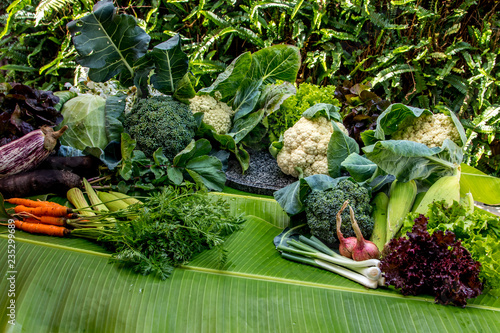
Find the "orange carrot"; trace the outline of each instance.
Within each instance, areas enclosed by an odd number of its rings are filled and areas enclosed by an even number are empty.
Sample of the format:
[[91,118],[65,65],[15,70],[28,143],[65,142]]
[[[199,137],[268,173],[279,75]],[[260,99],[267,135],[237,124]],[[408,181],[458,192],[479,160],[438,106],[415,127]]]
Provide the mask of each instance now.
[[19,205],[14,208],[15,213],[27,213],[38,216],[48,216],[65,217],[73,211],[69,208],[64,206],[57,207],[59,206],[50,205],[43,207],[28,207],[21,205]]
[[41,234],[52,236],[63,237],[70,233],[69,229],[59,226],[49,225],[37,223],[31,223],[15,220],[15,227],[20,230],[30,233]]
[[47,201],[33,200],[21,198],[10,198],[4,200],[12,204],[18,205],[22,205],[26,207],[36,208],[37,207],[43,207],[52,206],[65,207],[61,205],[56,203]]
[[24,217],[24,222],[33,223],[37,223],[48,224],[52,225],[65,226],[66,224],[66,218],[62,217],[44,216],[36,217],[38,216],[33,216],[25,218]]

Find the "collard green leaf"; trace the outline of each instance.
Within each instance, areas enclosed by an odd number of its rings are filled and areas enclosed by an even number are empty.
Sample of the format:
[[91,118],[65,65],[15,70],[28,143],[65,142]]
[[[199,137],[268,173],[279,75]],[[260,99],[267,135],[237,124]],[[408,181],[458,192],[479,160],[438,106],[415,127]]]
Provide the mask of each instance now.
[[353,179],[354,179],[358,182],[362,182],[368,180],[373,176],[377,169],[377,165],[373,162],[363,156],[362,156],[355,152],[352,152],[341,164],[342,168],[346,169],[349,173]]
[[297,181],[273,193],[275,199],[285,211],[288,214],[292,216],[298,214],[304,210],[303,202],[309,190],[307,182],[302,178]]
[[173,184],[178,185],[182,184],[184,177],[182,171],[174,166],[170,166],[172,167],[168,167],[167,172],[168,178]]
[[122,14],[118,15],[112,2],[100,1],[93,7],[93,12],[79,19],[69,22],[67,27],[72,36],[73,43],[80,56],[77,61],[81,65],[90,68],[88,76],[92,80],[98,82],[104,82],[121,73],[120,82],[130,81],[134,76],[133,66],[135,61],[145,55],[151,38],[143,29],[138,26],[134,17]]
[[341,163],[352,153],[359,153],[359,146],[355,140],[347,135],[332,121],[333,128],[333,132],[330,139],[327,152],[328,170],[330,176],[335,178],[340,176]]
[[248,152],[244,149],[242,145],[236,146],[236,147],[234,151],[236,157],[241,167],[242,171],[242,173],[246,173],[245,172],[249,167],[250,156]]
[[237,90],[241,83],[247,75],[252,60],[252,56],[250,52],[245,52],[232,61],[230,65],[227,66],[223,73],[220,74],[210,87],[201,89],[199,92],[211,94],[218,90],[222,97],[221,100],[226,102],[235,96]]
[[230,134],[233,136],[235,143],[239,143],[251,131],[260,123],[264,116],[265,109],[260,110],[252,113],[243,118],[234,121],[234,124]]
[[149,79],[151,71],[153,70],[155,65],[150,56],[150,54],[146,54],[146,55],[137,60],[134,66],[135,75],[134,78],[133,83],[137,89],[137,96],[142,98],[146,98],[149,94]]
[[430,148],[423,144],[415,142],[403,140],[395,140],[379,141],[373,145],[362,148],[366,157],[378,165],[378,167],[387,173],[395,176],[397,180],[404,182],[414,179],[419,180],[427,179],[431,176],[436,177],[453,174],[462,161],[463,155],[461,148],[451,141],[447,139],[441,147]]
[[250,76],[253,79],[258,80],[262,80],[266,83],[273,83],[277,80],[281,80],[291,82],[295,82],[301,61],[299,48],[288,45],[276,45],[259,50],[252,55],[252,60]]
[[284,146],[283,140],[283,136],[281,135],[278,141],[273,141],[269,147],[269,151],[271,155],[275,158],[277,158],[277,156],[281,150]]
[[221,170],[222,168],[222,163],[217,157],[211,156],[203,155],[205,156],[199,156],[189,160],[186,165],[186,170],[196,183],[200,184],[200,182],[210,190],[222,191],[224,187],[226,179],[225,173]]
[[455,114],[455,113],[449,110],[446,112],[451,118],[454,124],[458,131],[462,142],[461,147],[463,147],[465,146],[467,141],[467,137],[463,126],[458,118]]
[[196,94],[192,83],[190,77],[190,73],[186,73],[183,78],[179,81],[177,86],[174,92],[173,97],[178,100],[189,104],[189,100],[195,96]]
[[340,108],[331,104],[325,103],[316,103],[305,111],[303,112],[302,117],[309,119],[314,119],[321,116],[325,117],[329,120],[333,120],[338,122],[342,122],[342,118],[339,112]]
[[178,34],[168,40],[154,47],[150,55],[151,59],[155,64],[155,73],[151,78],[151,82],[156,89],[166,94],[173,94],[179,83],[184,77],[188,70],[188,58],[181,48],[181,40]]
[[121,145],[119,141],[112,141],[103,149],[95,147],[87,147],[82,151],[82,155],[90,155],[100,159],[110,170],[114,170],[120,163],[122,158],[121,153]]
[[136,141],[131,138],[129,134],[123,132],[121,136],[121,151],[122,161],[119,173],[122,178],[126,180],[130,179],[132,175],[132,158],[134,150],[136,146]]
[[289,97],[296,94],[296,88],[292,83],[288,82],[284,82],[278,85],[272,84],[265,85],[263,89],[258,102],[259,108],[265,109],[265,115],[267,116],[280,108],[281,104]]
[[241,83],[236,93],[232,106],[235,112],[234,119],[235,123],[239,119],[254,111],[255,108],[259,100],[261,93],[262,80],[253,80],[249,78],[245,78]]
[[212,148],[210,142],[206,139],[200,139],[196,141],[193,140],[180,152],[175,156],[173,161],[173,165],[179,167],[184,167],[189,160],[200,156],[209,154]]
[[106,99],[105,110],[105,125],[106,134],[108,141],[119,141],[122,133],[124,129],[122,123],[121,118],[125,109],[126,101],[126,95],[122,93],[118,93],[118,94],[110,96]]

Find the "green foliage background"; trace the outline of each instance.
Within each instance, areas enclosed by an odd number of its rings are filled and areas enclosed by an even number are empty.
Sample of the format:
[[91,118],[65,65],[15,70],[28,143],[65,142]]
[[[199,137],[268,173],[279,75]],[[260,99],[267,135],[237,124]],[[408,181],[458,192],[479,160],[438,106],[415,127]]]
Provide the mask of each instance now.
[[[264,47],[281,43],[296,45],[300,48],[303,62],[297,81],[325,85],[340,85],[345,79],[355,83],[371,83],[373,92],[387,100],[425,108],[437,108],[445,106],[458,113],[469,133],[468,163],[489,173],[498,174],[500,159],[500,126],[499,67],[500,3],[493,0],[294,0],[275,0],[259,1],[237,0],[200,1],[159,0],[149,1],[114,1],[121,11],[136,17],[152,38],[152,45],[156,45],[177,33],[181,35],[185,51],[189,54],[191,70],[197,79],[197,88],[208,86],[226,64],[244,51],[255,51]],[[9,4],[2,0],[0,4],[1,22],[7,25],[0,43],[0,64],[5,81],[22,81],[48,89],[62,88],[63,82],[72,81],[75,53],[65,26],[70,20],[88,12],[94,3],[90,0],[17,0]]]

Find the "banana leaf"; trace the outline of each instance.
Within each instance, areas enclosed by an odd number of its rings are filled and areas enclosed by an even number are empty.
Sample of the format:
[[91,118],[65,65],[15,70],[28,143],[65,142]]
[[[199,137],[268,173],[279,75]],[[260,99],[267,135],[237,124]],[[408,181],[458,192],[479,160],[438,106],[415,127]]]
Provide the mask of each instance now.
[[[229,263],[223,271],[216,268],[211,250],[204,252],[188,265],[174,270],[172,277],[164,281],[152,276],[143,276],[109,262],[109,254],[97,245],[82,239],[67,238],[63,239],[32,235],[17,231],[15,246],[15,268],[9,268],[7,260],[8,238],[4,227],[0,228],[0,251],[5,254],[0,257],[0,307],[3,313],[0,319],[0,331],[7,332],[345,332],[495,332],[500,325],[500,299],[485,294],[471,301],[465,309],[434,304],[431,296],[405,297],[394,290],[385,288],[370,291],[351,281],[326,271],[282,259],[273,246],[273,239],[287,223],[287,216],[273,199],[221,193],[217,194],[230,202],[234,212],[249,214],[244,228],[231,236],[226,243]],[[15,325],[10,324],[7,308],[12,298],[8,293],[12,286],[6,278],[15,275]]]

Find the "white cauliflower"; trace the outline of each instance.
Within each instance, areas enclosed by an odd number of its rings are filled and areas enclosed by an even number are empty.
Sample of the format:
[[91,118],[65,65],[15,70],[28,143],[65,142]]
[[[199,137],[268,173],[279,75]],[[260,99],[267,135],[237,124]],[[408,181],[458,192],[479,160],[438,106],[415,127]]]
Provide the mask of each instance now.
[[[330,138],[333,132],[333,127],[330,120],[323,117],[319,117],[315,119],[308,119],[303,117],[293,126],[284,132],[283,139],[283,147],[277,156],[277,164],[284,173],[295,177],[299,177],[299,172],[294,168],[298,167],[302,169],[304,177],[316,174],[328,174],[327,150]],[[346,134],[348,133],[343,124],[336,122],[337,126]]]
[[451,117],[441,113],[431,115],[427,114],[411,119],[408,123],[404,125],[394,133],[392,134],[391,139],[396,140],[407,140],[422,143],[430,147],[441,147],[445,139],[449,139],[456,143],[460,143],[460,135]]
[[225,134],[229,132],[231,128],[231,119],[234,113],[231,107],[224,102],[218,101],[214,98],[208,95],[203,95],[199,96],[196,96],[190,100],[190,107],[193,113],[202,112],[204,113],[203,120],[205,124],[213,126],[215,130],[218,134]]

